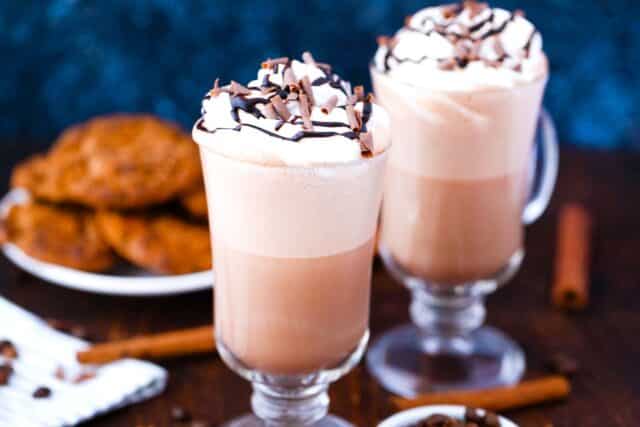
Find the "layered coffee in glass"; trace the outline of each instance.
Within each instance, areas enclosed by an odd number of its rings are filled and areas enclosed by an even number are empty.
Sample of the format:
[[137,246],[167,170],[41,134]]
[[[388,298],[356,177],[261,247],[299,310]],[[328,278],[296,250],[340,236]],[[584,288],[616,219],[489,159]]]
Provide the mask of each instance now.
[[524,226],[541,214],[548,202],[557,169],[557,151],[551,123],[546,116],[540,116],[542,99],[548,76],[548,66],[539,31],[519,12],[511,12],[471,1],[425,9],[408,18],[405,26],[392,38],[379,38],[380,46],[370,67],[376,97],[390,114],[393,145],[389,155],[382,214],[381,254],[388,270],[412,292],[411,316],[414,324],[396,329],[377,340],[368,356],[369,368],[385,387],[398,394],[409,396],[430,390],[480,387],[514,383],[524,372],[524,356],[518,345],[499,331],[481,326],[485,316],[484,297],[515,274],[523,258]]
[[232,426],[293,425],[333,426],[347,423],[328,415],[328,385],[346,373],[361,359],[368,339],[371,268],[389,138],[388,115],[360,87],[352,88],[325,64],[318,63],[307,53],[302,61],[280,58],[264,62],[256,80],[244,86],[235,82],[223,87],[216,85],[203,101],[203,114],[194,127],[193,137],[200,146],[209,207],[215,265],[215,323],[218,352],[229,367],[253,383],[253,414],[228,423]]

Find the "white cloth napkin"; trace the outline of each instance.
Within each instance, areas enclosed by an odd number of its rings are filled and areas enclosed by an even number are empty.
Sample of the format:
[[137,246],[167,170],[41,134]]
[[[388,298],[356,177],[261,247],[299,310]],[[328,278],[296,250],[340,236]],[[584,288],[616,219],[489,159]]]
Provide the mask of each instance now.
[[[167,372],[157,365],[137,360],[127,359],[94,368],[95,377],[77,384],[56,377],[55,373],[60,366],[69,376],[76,376],[84,370],[75,359],[76,352],[89,344],[83,341],[50,328],[45,322],[4,299],[0,298],[0,341],[6,339],[14,344],[19,354],[17,359],[11,361],[14,371],[7,386],[0,386],[0,427],[14,427],[49,426],[53,427],[72,426],[100,414],[156,396],[164,390],[167,379]],[[36,399],[31,395],[40,385],[51,389],[51,397]],[[0,355],[0,364],[8,361]]]

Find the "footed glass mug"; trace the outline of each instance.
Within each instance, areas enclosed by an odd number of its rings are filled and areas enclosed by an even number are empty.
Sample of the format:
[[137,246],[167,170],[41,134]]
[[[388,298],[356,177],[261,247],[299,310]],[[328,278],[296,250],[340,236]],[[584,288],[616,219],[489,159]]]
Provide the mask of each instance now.
[[393,146],[389,155],[382,212],[380,254],[388,271],[412,293],[410,313],[413,324],[399,327],[383,335],[371,346],[367,356],[368,369],[386,389],[396,394],[409,397],[426,391],[476,388],[516,383],[525,371],[525,355],[516,343],[494,328],[482,326],[486,314],[484,299],[517,272],[524,255],[523,247],[524,225],[531,224],[543,213],[551,197],[558,169],[558,151],[554,126],[549,116],[540,109],[546,78],[514,87],[465,92],[446,91],[416,87],[396,81],[372,68],[371,72],[377,100],[391,115]]
[[263,165],[220,155],[203,143],[200,148],[209,207],[213,247],[216,259],[215,316],[217,349],[224,362],[234,371],[251,382],[253,387],[252,406],[255,415],[248,415],[227,423],[227,427],[264,426],[346,426],[351,425],[327,414],[329,405],[328,386],[349,371],[361,360],[368,341],[368,330],[371,274],[377,218],[382,196],[386,152],[350,163],[315,167]]

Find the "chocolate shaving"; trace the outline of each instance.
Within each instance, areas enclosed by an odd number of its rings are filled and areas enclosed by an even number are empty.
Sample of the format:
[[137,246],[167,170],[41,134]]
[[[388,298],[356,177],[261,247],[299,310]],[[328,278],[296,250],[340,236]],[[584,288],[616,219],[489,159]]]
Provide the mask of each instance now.
[[288,120],[291,115],[291,114],[282,100],[279,95],[275,95],[270,99],[273,106],[274,106],[275,110],[278,114],[283,120]]
[[354,93],[359,101],[363,100],[364,96],[364,87],[361,85],[354,87]]
[[286,64],[289,62],[289,58],[285,57],[278,57],[280,58],[270,59],[265,60],[267,61],[262,62],[262,68],[273,68],[278,65],[281,64]]
[[215,97],[219,95],[221,91],[219,85],[219,78],[216,78],[214,82],[214,85],[212,89],[208,93],[210,97]]
[[355,104],[360,101],[364,100],[364,87],[360,85],[353,88],[353,95],[349,97],[348,102],[350,104]]
[[348,104],[346,107],[346,112],[349,125],[351,129],[356,131],[360,129],[361,125],[356,112],[352,104]]
[[336,106],[338,102],[338,98],[336,95],[332,95],[325,103],[321,108],[321,111],[325,114],[330,114],[331,112]]
[[374,148],[373,139],[373,138],[370,132],[361,132],[359,135],[359,139],[361,151],[363,153],[373,153]]
[[303,128],[307,130],[313,130],[313,125],[310,116],[311,107],[307,95],[302,92],[299,97],[299,101],[300,111],[303,121]]
[[237,82],[232,80],[231,82],[230,89],[233,95],[238,96],[240,95],[245,96],[251,94],[250,90],[241,84]]
[[378,36],[376,40],[378,45],[381,46],[389,46],[389,45],[391,38],[387,36]]
[[10,378],[13,373],[13,369],[10,363],[4,363],[4,364],[0,364],[0,386],[3,386],[8,384]]
[[0,341],[0,356],[2,356],[8,359],[15,359],[18,357],[18,353],[16,348],[15,346],[11,341],[7,340],[4,340]]
[[302,54],[302,58],[305,63],[311,65],[316,65],[316,63],[313,57],[310,52],[306,51]]
[[296,77],[292,69],[291,68],[287,68],[284,72],[283,79],[283,81],[285,85],[291,87],[296,85],[296,81],[297,81]]
[[315,105],[316,104],[312,89],[312,86],[308,76],[304,76],[300,81],[300,86],[303,90],[307,96],[311,105]]

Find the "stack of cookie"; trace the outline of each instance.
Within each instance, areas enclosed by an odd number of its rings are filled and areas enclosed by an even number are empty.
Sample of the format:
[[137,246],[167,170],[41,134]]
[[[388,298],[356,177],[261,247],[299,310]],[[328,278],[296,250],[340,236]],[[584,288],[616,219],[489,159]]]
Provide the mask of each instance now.
[[106,271],[112,268],[120,257],[136,265],[157,273],[182,274],[210,269],[212,265],[206,201],[198,151],[190,137],[174,125],[148,115],[114,115],[96,118],[68,129],[60,136],[48,153],[34,156],[17,166],[13,173],[11,185],[28,191],[32,198],[28,203],[14,206],[3,220],[3,236],[31,256],[49,262],[87,271]]

